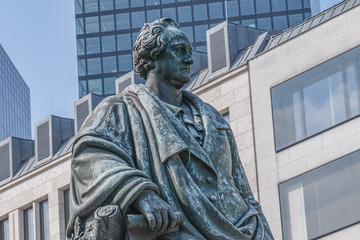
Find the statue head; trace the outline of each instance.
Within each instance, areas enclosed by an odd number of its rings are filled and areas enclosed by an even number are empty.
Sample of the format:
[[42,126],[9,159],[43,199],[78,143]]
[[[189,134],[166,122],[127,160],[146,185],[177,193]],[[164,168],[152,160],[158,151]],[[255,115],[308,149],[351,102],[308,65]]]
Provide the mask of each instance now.
[[[169,18],[163,18],[150,23],[145,23],[141,30],[139,36],[138,36],[133,48],[133,62],[134,68],[137,74],[141,77],[146,80],[147,78],[147,74],[150,70],[154,68],[153,62],[157,60],[157,58],[161,52],[165,49],[170,40],[171,31],[176,30],[181,31],[179,25],[173,19]],[[191,44],[190,46],[190,53],[191,51]]]

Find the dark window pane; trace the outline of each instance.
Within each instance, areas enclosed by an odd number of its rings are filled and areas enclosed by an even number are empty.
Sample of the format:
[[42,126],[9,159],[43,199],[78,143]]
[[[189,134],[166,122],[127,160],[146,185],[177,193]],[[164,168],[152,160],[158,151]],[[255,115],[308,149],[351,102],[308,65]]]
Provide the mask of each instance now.
[[[304,8],[310,8],[310,0],[303,0],[304,4]],[[337,2],[339,2],[338,0]]]
[[208,25],[198,25],[200,26],[195,26],[195,38],[196,42],[202,41],[206,41],[206,32],[208,29]]
[[115,36],[113,35],[109,35],[111,36],[103,36],[102,39],[102,52],[111,52],[116,51]]
[[148,10],[147,13],[147,22],[152,22],[156,20],[161,18],[160,11],[160,9],[156,9],[154,10]]
[[242,16],[251,15],[253,15],[255,13],[254,6],[254,0],[240,0],[240,11]]
[[99,19],[96,15],[96,17],[89,17],[85,18],[85,21],[86,33],[95,33],[99,32]]
[[310,12],[308,12],[304,13],[304,15],[305,19],[309,19],[311,16]]
[[79,89],[79,96],[80,98],[87,94],[87,87],[86,80],[80,80],[78,85]]
[[25,209],[23,213],[24,213],[24,239],[27,240],[34,240],[34,225],[33,209],[31,208],[27,208],[29,209]]
[[113,31],[115,30],[114,17],[114,15],[104,15],[106,16],[101,16],[101,30],[102,32]]
[[77,54],[79,55],[83,55],[85,54],[84,39],[77,39]]
[[274,30],[283,30],[288,28],[287,19],[287,17],[285,16],[275,16],[277,17],[273,17]]
[[103,57],[103,73],[112,73],[117,72],[117,69],[116,56],[109,56],[107,57]]
[[323,235],[336,231],[360,221],[360,191],[358,187],[360,183],[360,151],[356,151],[339,159],[294,178],[279,185],[281,213],[282,217],[284,239],[315,239]]
[[121,34],[117,35],[117,41],[118,51],[129,50],[131,49],[131,43],[130,34]]
[[114,9],[113,0],[100,0],[100,10],[103,11],[113,10]]
[[288,0],[288,9],[291,10],[301,9],[302,7],[302,1],[300,1]]
[[49,209],[48,202],[47,200],[39,203],[40,211],[40,226],[41,240],[49,240],[50,238],[49,218]]
[[97,12],[98,10],[98,1],[96,0],[84,0],[85,6],[85,12],[88,13],[93,12]]
[[133,65],[132,64],[132,58],[131,54],[127,54],[123,55],[119,55],[118,58],[119,68],[119,72],[125,71],[129,71],[132,70]]
[[162,4],[176,3],[175,2],[175,0],[162,0]]
[[[91,59],[87,59],[88,73],[88,75],[101,74],[101,63],[100,58],[89,58]],[[89,87],[90,89],[90,86]]]
[[209,15],[210,19],[220,19],[224,17],[223,12],[223,3],[221,2],[217,2],[215,3],[209,3]]
[[75,13],[78,14],[83,13],[83,1],[81,0],[75,0]]
[[128,0],[115,0],[115,5],[116,9],[124,9],[129,8],[129,4]]
[[289,27],[295,26],[296,25],[302,22],[303,20],[303,15],[301,14],[292,14],[290,15],[289,16]]
[[177,2],[189,2],[191,0],[177,0]]
[[7,219],[0,221],[0,239],[3,240],[10,240],[9,229],[9,223],[8,219]]
[[130,27],[130,23],[129,25],[130,20],[129,17],[129,13],[120,13],[122,14],[117,14],[116,17],[116,26],[117,30],[129,29]]
[[112,77],[108,78],[104,78],[104,94],[115,94],[115,83],[116,77]]
[[132,48],[134,44],[137,39],[138,35],[139,37],[140,32],[134,32],[136,33],[132,33]]
[[207,8],[206,4],[202,4],[198,5],[194,5],[193,7],[194,15],[194,20],[197,21],[206,20],[208,19]]
[[273,12],[282,11],[286,11],[286,0],[272,0],[272,10]]
[[175,20],[176,20],[176,13],[175,8],[166,8],[162,9],[162,17],[169,17]]
[[354,62],[346,68],[346,72],[347,84],[348,89],[347,89],[349,96],[350,114],[350,118],[354,116],[359,115],[360,107],[360,84],[359,77],[356,70],[356,63]]
[[227,1],[227,11],[228,17],[235,17],[239,16],[239,11],[238,0],[231,0]]
[[149,6],[153,6],[156,5],[154,6],[160,5],[160,0],[146,0],[146,5]]
[[102,86],[102,80],[100,79],[90,79],[89,81],[88,79],[89,93],[93,93],[99,95],[103,95]]
[[257,20],[258,26],[258,28],[265,30],[271,30],[272,28],[271,22],[271,18],[258,18]]
[[242,20],[241,23],[243,26],[254,27],[256,27],[255,20],[256,19],[249,19],[245,20]]
[[84,22],[83,18],[76,18],[76,34],[84,34]]
[[131,3],[131,7],[140,7],[144,6],[144,0],[131,0],[130,3]]
[[180,29],[186,34],[186,35],[191,43],[194,42],[193,31],[193,27],[189,26],[191,27],[184,27]]
[[[69,221],[71,209],[70,208],[70,193],[69,189],[65,189],[67,190],[64,190],[64,207],[65,225],[65,230]],[[81,86],[79,85],[79,91],[80,91],[80,87],[85,90],[85,91],[80,92],[79,93],[80,97],[86,94],[86,88],[86,81],[83,81],[85,84],[81,83]],[[85,94],[80,94],[81,93],[85,93]],[[85,85],[85,87],[83,86],[84,85]]]
[[133,12],[131,13],[132,25],[133,28],[139,28],[143,27],[143,26],[145,22],[145,15],[143,11],[139,12]]
[[84,59],[80,59],[80,61],[79,59],[77,63],[78,67],[78,76],[85,76],[86,74],[85,61]]
[[187,22],[191,22],[192,20],[192,16],[191,7],[189,6],[185,6],[181,7],[178,7],[178,19],[179,23]]
[[270,1],[268,0],[256,0],[256,11],[258,14],[261,13],[266,13],[270,12]]
[[92,38],[87,38],[86,40],[87,48],[86,46],[87,52],[86,50],[87,54],[93,54],[100,53],[100,41],[99,37],[94,37]]

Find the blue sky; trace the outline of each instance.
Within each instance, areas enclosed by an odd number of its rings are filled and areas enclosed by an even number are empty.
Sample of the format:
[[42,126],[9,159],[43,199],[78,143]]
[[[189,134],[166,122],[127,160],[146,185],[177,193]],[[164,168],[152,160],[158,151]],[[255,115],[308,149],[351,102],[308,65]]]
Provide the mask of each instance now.
[[76,56],[76,44],[74,4],[73,0],[37,0],[33,1],[25,0],[0,0],[0,42],[25,81],[30,88],[31,100],[31,114],[33,138],[34,138],[34,123],[43,119],[51,114],[63,117],[73,118],[74,114],[74,101],[78,99],[77,73]]

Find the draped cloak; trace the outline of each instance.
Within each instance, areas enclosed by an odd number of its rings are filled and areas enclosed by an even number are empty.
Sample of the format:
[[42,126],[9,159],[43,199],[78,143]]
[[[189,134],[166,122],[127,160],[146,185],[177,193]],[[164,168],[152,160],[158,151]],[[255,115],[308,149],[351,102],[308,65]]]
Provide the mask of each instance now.
[[[102,101],[85,121],[76,138],[73,148],[71,176],[72,213],[67,230],[67,237],[71,237],[76,217],[85,217],[93,213],[98,207],[110,204],[117,204],[120,208],[123,216],[133,211],[131,204],[145,189],[154,191],[176,211],[182,211],[184,219],[179,232],[165,234],[157,239],[214,239],[218,240],[249,239],[273,239],[267,222],[258,203],[254,198],[238,155],[234,137],[229,126],[220,113],[191,93],[183,90],[183,98],[198,110],[205,131],[204,142],[201,146],[174,114],[154,93],[143,85],[131,85],[121,94],[109,97]],[[207,181],[212,178],[216,181]]]

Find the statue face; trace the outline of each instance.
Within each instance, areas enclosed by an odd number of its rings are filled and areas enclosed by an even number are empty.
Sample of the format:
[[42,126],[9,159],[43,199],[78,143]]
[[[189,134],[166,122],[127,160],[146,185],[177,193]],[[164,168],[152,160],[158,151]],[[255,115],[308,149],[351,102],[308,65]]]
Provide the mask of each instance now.
[[158,55],[157,60],[154,61],[155,67],[155,72],[158,77],[162,80],[177,88],[181,88],[182,86],[190,81],[190,66],[193,62],[191,54],[191,45],[187,37],[181,30],[171,27],[167,28],[167,43],[165,49]]

